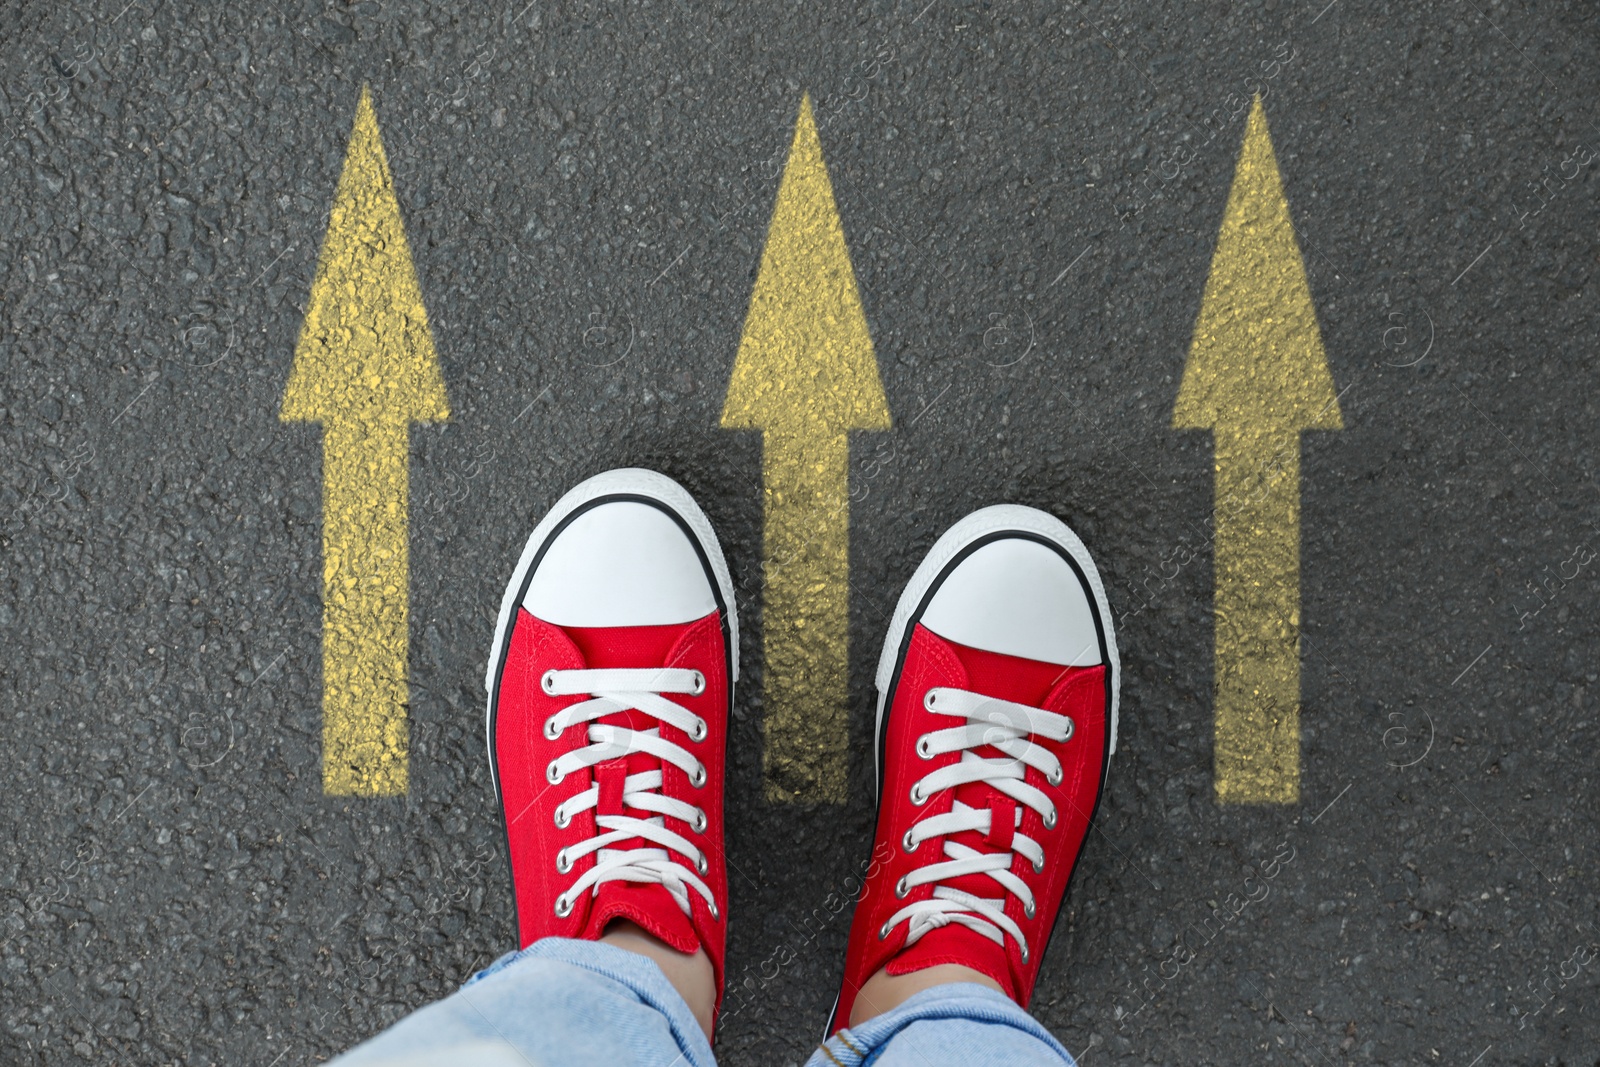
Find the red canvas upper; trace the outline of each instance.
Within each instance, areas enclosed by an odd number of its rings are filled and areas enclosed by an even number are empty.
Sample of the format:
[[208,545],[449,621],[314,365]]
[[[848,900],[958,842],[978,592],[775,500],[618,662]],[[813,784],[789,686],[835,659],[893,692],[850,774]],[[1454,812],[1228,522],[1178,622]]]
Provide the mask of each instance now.
[[[493,726],[494,748],[516,899],[520,947],[549,936],[597,940],[613,919],[628,919],[683,953],[703,946],[714,967],[720,1005],[723,976],[727,890],[723,843],[723,774],[729,691],[725,640],[718,612],[682,625],[597,628],[557,627],[518,608],[501,678]],[[705,720],[708,734],[698,743],[676,728],[638,711],[620,711],[596,721],[642,730],[659,726],[660,735],[692,753],[707,769],[706,783],[696,790],[683,770],[648,753],[635,753],[568,774],[558,785],[547,781],[547,766],[558,757],[589,744],[585,725],[570,727],[554,741],[545,738],[544,725],[553,714],[588,697],[581,695],[547,696],[540,683],[547,670],[659,667],[694,669],[705,675],[705,688],[699,695],[671,694],[667,697]],[[663,771],[663,793],[702,808],[708,821],[702,834],[682,820],[666,816],[666,826],[698,845],[709,864],[704,879],[713,892],[721,918],[714,917],[700,895],[690,891],[691,913],[687,915],[660,884],[609,881],[581,894],[565,919],[554,914],[555,899],[597,862],[595,852],[577,859],[566,873],[558,872],[554,860],[560,850],[596,836],[596,815],[652,816],[622,804],[624,778],[657,768]],[[599,808],[581,812],[563,830],[554,823],[557,805],[599,783]],[[615,849],[657,846],[637,838],[611,845]]]
[[[888,856],[862,888],[849,938],[845,974],[833,1029],[846,1026],[860,986],[886,965],[890,974],[902,974],[939,964],[963,964],[995,980],[1017,1003],[1027,1007],[1050,932],[1097,801],[1103,775],[1107,721],[1105,666],[1065,667],[975,649],[948,641],[917,624],[892,699],[883,744],[883,775],[873,856]],[[919,807],[910,800],[911,785],[938,768],[962,759],[959,751],[923,759],[914,751],[919,736],[956,725],[953,720],[924,709],[924,695],[935,686],[961,689],[1069,716],[1075,725],[1072,735],[1062,743],[1033,737],[1062,761],[1062,783],[1052,787],[1040,771],[1028,766],[1025,781],[1044,791],[1057,805],[1057,825],[1047,830],[1039,813],[980,781],[935,794]],[[988,874],[965,875],[937,883],[990,899],[1006,895],[1005,913],[1021,927],[1031,951],[1024,963],[1019,945],[1007,935],[1004,947],[955,921],[930,931],[906,948],[908,922],[901,921],[881,940],[880,928],[909,902],[931,898],[935,884],[916,885],[903,899],[895,896],[897,882],[912,871],[943,859],[943,841],[950,840],[984,852],[1007,851],[1012,833],[1023,833],[1042,844],[1047,862],[1040,873],[1019,854],[1009,869],[1030,886],[1036,901],[1035,917],[1027,919],[1021,900],[1004,892]],[[902,839],[914,823],[950,811],[956,799],[972,807],[993,809],[992,833],[970,831],[922,841],[914,852],[906,853]],[[1005,753],[986,746],[972,750],[981,758],[1007,758]],[[1008,831],[1016,808],[1023,812],[1020,826]]]

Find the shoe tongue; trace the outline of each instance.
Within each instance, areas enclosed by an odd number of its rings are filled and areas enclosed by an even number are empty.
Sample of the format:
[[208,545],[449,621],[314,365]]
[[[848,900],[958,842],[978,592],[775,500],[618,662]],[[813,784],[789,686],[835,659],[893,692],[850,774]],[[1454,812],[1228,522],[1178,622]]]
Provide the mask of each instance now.
[[619,919],[631,921],[680,952],[693,953],[702,943],[690,917],[679,906],[665,887],[657,883],[646,883],[613,881],[602,884],[584,926],[581,938],[596,941],[612,921]]
[[[583,656],[588,669],[649,669],[669,665],[684,634],[684,625],[591,628],[569,627],[562,628]],[[597,815],[648,816],[636,810],[622,810],[622,781],[628,776],[662,769],[664,762],[646,752],[634,752],[622,758],[595,764],[593,774],[602,787]],[[594,721],[599,724],[625,727],[639,732],[659,728],[659,720],[635,709],[624,709]],[[682,918],[683,914],[666,890],[656,884],[613,882],[600,889],[603,901],[611,887],[628,887],[621,899],[634,899],[628,895],[635,889],[655,891],[663,900],[650,906],[650,913],[663,911],[663,907]],[[610,848],[620,850],[658,846],[639,837],[617,841]],[[672,939],[652,928],[632,914],[626,916],[670,943]]]
[[[966,672],[965,690],[1038,708],[1070,668],[978,649],[946,641]],[[979,781],[956,787],[953,800],[980,810],[996,808],[1009,815],[1018,807],[1010,797]],[[943,936],[970,940],[974,952],[989,952],[998,960],[1001,973],[1010,973],[1003,948],[966,927],[954,923],[926,935],[909,951],[915,951],[923,942]],[[983,899],[1000,901],[1002,911],[1009,897],[998,883],[987,874],[971,874],[945,880],[941,884]],[[981,831],[967,831],[949,836],[950,840],[987,854],[997,850]],[[981,748],[972,751],[979,758],[1008,758],[1001,751]]]
[[932,930],[895,956],[885,967],[890,975],[900,975],[942,964],[957,964],[971,968],[995,980],[1012,1000],[1019,1000],[1017,986],[1006,951],[1001,945],[955,921]]
[[[685,632],[682,625],[590,628],[564,627],[564,631],[582,655],[587,669],[651,669],[669,665]],[[594,720],[602,724],[622,726],[643,731],[660,726],[655,718],[631,708]],[[661,767],[661,760],[643,753],[633,753],[626,761],[629,774],[634,774]]]
[[[947,642],[966,671],[966,690],[983,695],[1033,707],[1042,706],[1047,695],[1068,669],[1062,666],[1024,659]],[[984,783],[970,783],[956,788],[955,799],[969,806],[984,809],[1002,795]],[[984,874],[954,880],[951,885],[982,896],[993,896],[999,887]],[[992,850],[983,843],[983,835],[975,831],[953,836],[963,844],[986,851]],[[984,758],[1007,758],[1004,753],[991,749],[974,749],[974,754]]]
[[[668,625],[608,625],[589,627],[570,625],[562,628],[581,654],[587,669],[649,670],[653,667],[670,667],[683,637],[683,624]],[[630,709],[625,712],[615,712],[594,721],[632,729],[650,729],[662,724],[639,710]],[[627,762],[630,775],[660,767],[661,760],[636,751]]]

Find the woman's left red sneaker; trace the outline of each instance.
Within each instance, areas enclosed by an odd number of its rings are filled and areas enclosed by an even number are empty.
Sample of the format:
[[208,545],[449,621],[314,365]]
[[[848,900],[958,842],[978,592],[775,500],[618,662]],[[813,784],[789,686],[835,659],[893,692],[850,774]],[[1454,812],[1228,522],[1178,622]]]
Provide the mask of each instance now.
[[726,728],[737,671],[737,625],[729,573],[709,521],[684,489],[660,473],[620,468],[587,480],[562,497],[531,535],[503,599],[487,673],[489,755],[508,845],[521,947],[548,936],[598,939],[613,920],[629,920],[683,953],[704,948],[714,968],[720,1005],[725,945],[727,885],[723,843],[723,795]]

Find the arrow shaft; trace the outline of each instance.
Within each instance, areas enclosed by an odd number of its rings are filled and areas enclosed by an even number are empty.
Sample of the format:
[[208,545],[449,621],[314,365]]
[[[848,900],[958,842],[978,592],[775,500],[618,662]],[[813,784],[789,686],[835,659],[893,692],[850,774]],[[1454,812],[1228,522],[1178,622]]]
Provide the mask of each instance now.
[[395,795],[407,792],[408,619],[408,426],[403,423],[333,423],[327,427],[324,440],[324,496],[323,769],[325,793],[341,795]]
[[1238,803],[1295,803],[1298,798],[1300,742],[1299,736],[1300,474],[1299,433],[1294,430],[1248,431],[1219,427],[1216,432],[1215,573],[1215,778],[1218,801]]
[[765,748],[764,763],[769,800],[845,801],[848,748],[848,435],[805,437],[766,433],[764,440],[764,542]]

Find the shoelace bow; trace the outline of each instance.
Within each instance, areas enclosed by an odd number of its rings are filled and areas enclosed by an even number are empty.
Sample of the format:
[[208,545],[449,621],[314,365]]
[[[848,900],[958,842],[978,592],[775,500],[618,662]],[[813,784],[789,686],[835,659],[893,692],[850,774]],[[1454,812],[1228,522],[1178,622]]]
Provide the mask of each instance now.
[[[545,721],[545,737],[554,741],[567,729],[587,722],[588,745],[562,755],[547,766],[547,780],[557,786],[568,774],[634,753],[645,753],[682,769],[696,789],[706,784],[706,768],[683,747],[660,736],[659,726],[642,730],[592,721],[632,709],[675,727],[697,742],[706,738],[707,722],[661,694],[700,694],[706,681],[699,671],[678,668],[547,670],[540,683],[548,696],[588,695],[590,699],[570,705]],[[692,911],[688,892],[691,888],[704,899],[714,919],[720,917],[712,892],[701,876],[709,870],[705,854],[690,841],[665,825],[665,816],[689,823],[696,833],[705,831],[705,810],[662,793],[662,769],[627,775],[623,783],[622,807],[654,814],[644,817],[616,814],[596,816],[599,834],[556,853],[556,870],[565,875],[580,858],[595,852],[596,862],[555,899],[556,915],[566,917],[582,893],[610,881],[660,883],[687,915]],[[601,784],[597,782],[557,806],[554,817],[557,828],[566,828],[574,816],[599,806]],[[639,838],[661,847],[612,848],[617,842]],[[688,866],[673,854],[687,858]]]
[[[915,887],[979,873],[987,875],[1006,892],[995,899],[936,884],[929,899],[915,901],[895,913],[878,931],[883,940],[897,924],[908,921],[907,947],[932,930],[956,922],[1003,946],[1007,934],[1019,943],[1022,961],[1028,962],[1030,949],[1018,924],[1003,912],[1007,894],[1020,898],[1027,918],[1034,916],[1036,905],[1031,889],[1011,869],[1016,855],[1024,856],[1038,873],[1045,865],[1043,845],[1019,831],[1023,804],[1039,813],[1047,830],[1057,822],[1056,806],[1042,790],[1024,780],[1027,766],[1040,771],[1051,786],[1060,784],[1063,773],[1058,757],[1031,739],[1035,736],[1062,743],[1072,736],[1074,725],[1068,716],[955,688],[935,687],[924,696],[924,708],[932,713],[966,720],[963,724],[922,734],[917,743],[917,754],[924,759],[960,751],[962,759],[937,769],[915,782],[909,791],[913,805],[922,806],[933,794],[969,783],[983,783],[1016,803],[976,809],[956,799],[951,811],[917,821],[901,840],[906,852],[913,852],[924,841],[943,837],[943,860],[926,864],[903,877],[895,887],[897,897],[903,898]],[[979,830],[1000,850],[986,853],[949,839],[951,834]],[[1010,758],[982,758],[972,750],[988,745]],[[1012,826],[992,826],[996,810],[1010,813]]]

